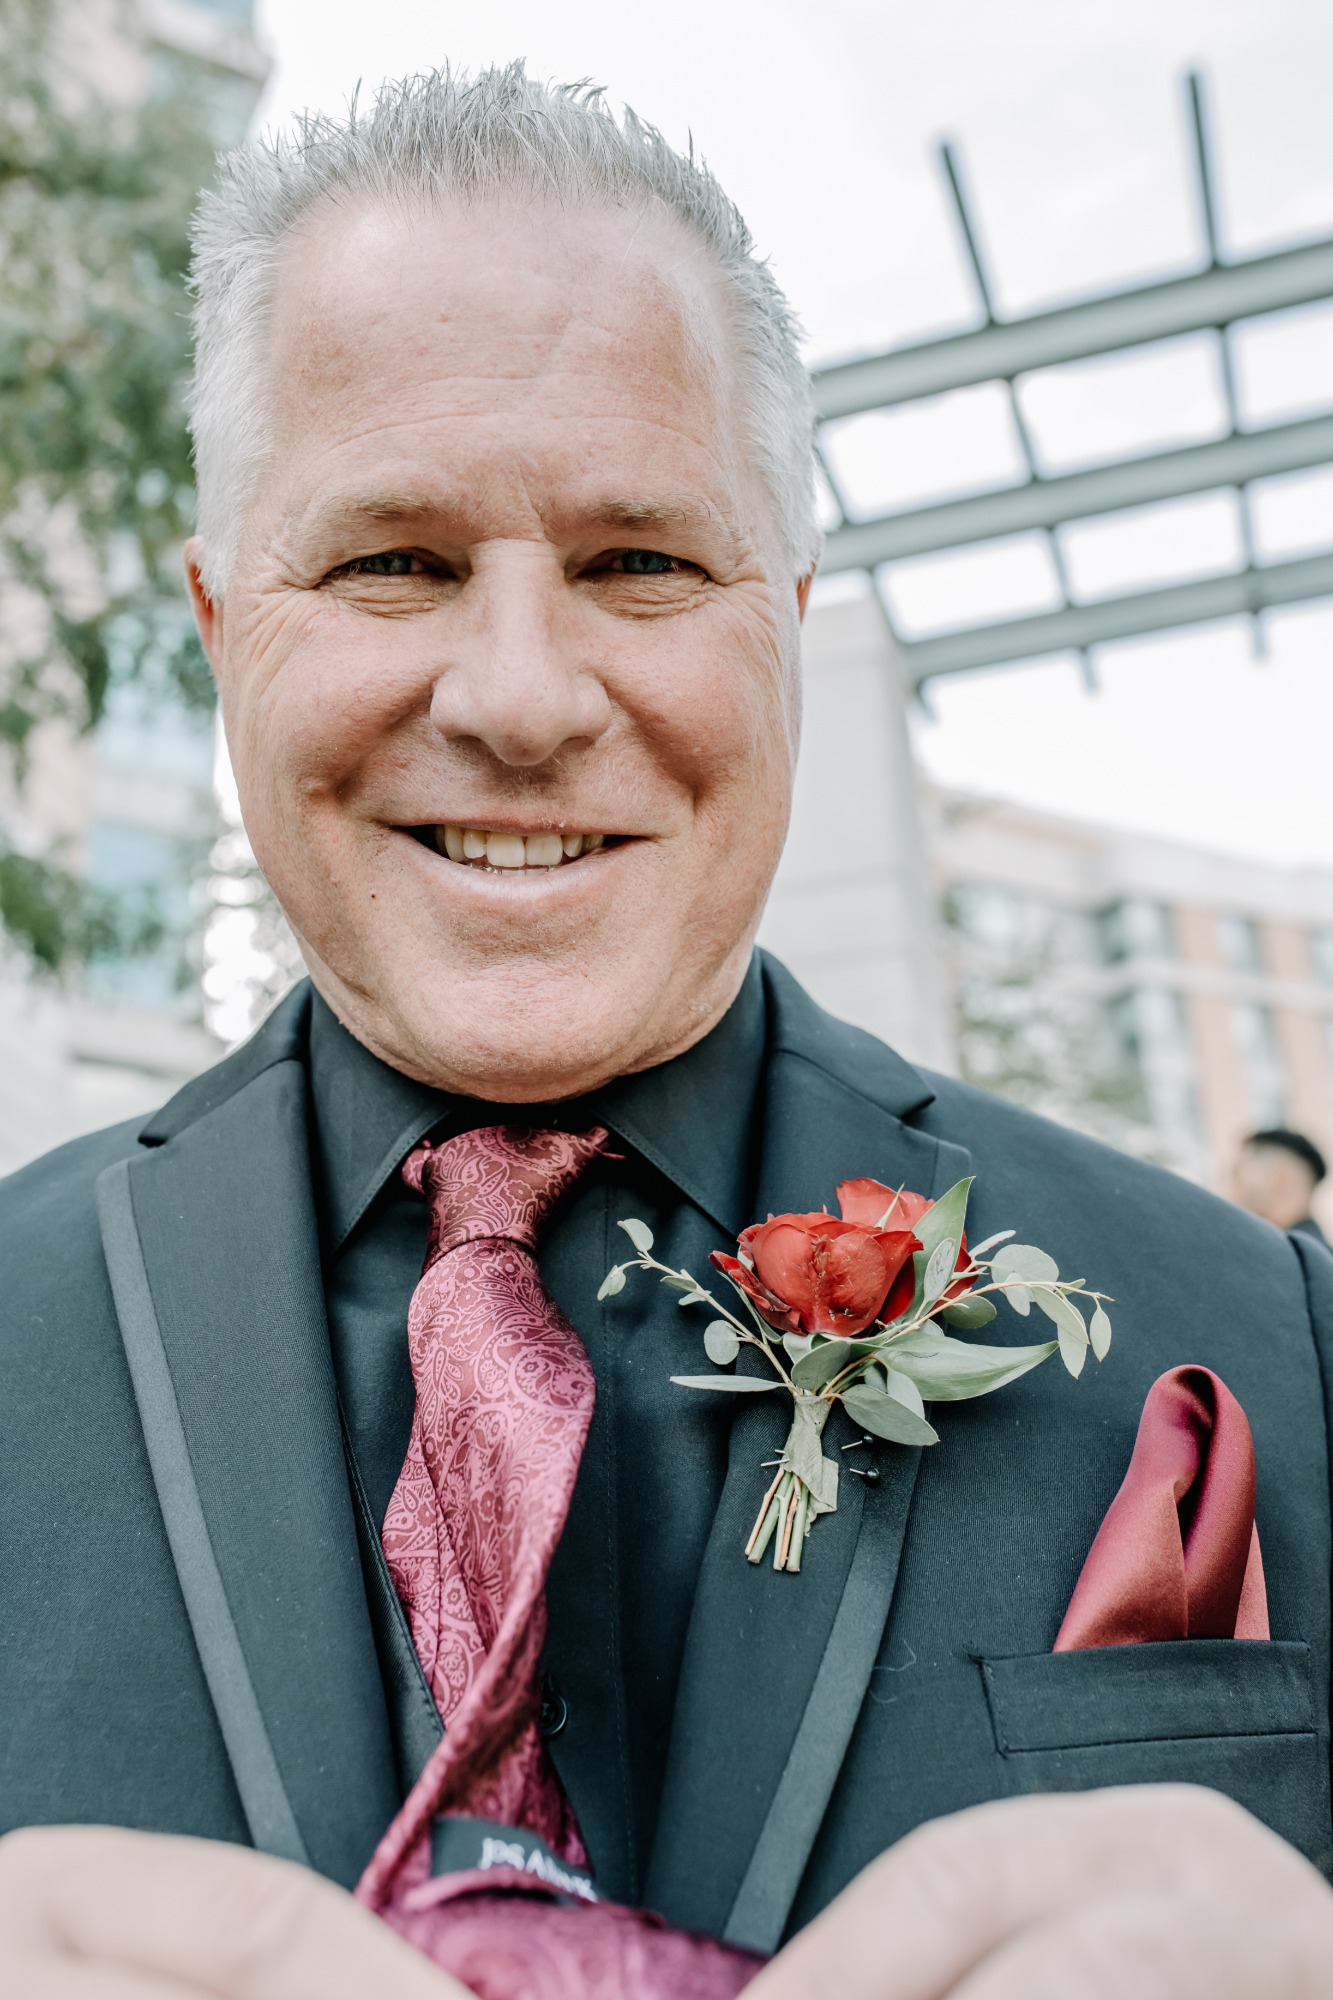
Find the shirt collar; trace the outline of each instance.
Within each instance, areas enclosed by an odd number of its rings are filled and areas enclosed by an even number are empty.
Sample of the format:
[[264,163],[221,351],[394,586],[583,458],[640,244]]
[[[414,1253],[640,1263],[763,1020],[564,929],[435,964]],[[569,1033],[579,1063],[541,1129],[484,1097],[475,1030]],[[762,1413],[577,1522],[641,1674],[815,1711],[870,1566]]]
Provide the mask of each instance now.
[[308,1060],[325,1240],[331,1252],[341,1247],[408,1153],[424,1136],[480,1123],[557,1123],[575,1127],[600,1122],[662,1173],[726,1233],[734,1237],[747,1222],[756,1164],[757,1103],[766,1057],[766,1007],[758,957],[754,957],[733,1006],[712,1031],[692,1047],[664,1064],[615,1080],[589,1096],[553,1107],[485,1106],[412,1080],[383,1063],[342,1026],[321,996],[314,993],[310,1018]]

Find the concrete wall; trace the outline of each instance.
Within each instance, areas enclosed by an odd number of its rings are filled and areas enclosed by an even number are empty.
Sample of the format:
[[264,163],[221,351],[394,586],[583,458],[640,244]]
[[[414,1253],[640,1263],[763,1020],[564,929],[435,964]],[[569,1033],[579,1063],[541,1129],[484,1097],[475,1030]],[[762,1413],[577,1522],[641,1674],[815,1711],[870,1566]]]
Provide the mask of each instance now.
[[905,691],[891,638],[878,600],[868,592],[861,597],[811,607],[805,626],[806,706],[791,833],[760,933],[760,942],[784,961],[823,1006],[893,1044],[907,1059],[948,1068],[948,1046],[939,989],[933,917],[922,838],[916,774],[909,750]]

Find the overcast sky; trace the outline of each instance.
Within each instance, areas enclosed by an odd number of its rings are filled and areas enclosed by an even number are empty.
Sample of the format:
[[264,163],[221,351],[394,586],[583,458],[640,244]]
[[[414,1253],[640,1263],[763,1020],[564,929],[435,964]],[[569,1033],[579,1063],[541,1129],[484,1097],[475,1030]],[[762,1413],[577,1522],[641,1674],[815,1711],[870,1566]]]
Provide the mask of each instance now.
[[[522,56],[540,77],[597,79],[682,145],[690,135],[739,203],[805,324],[814,362],[965,324],[977,310],[942,193],[934,148],[946,134],[959,145],[1004,312],[1180,269],[1199,259],[1200,243],[1183,116],[1182,73],[1203,70],[1219,156],[1225,246],[1234,255],[1333,230],[1333,7],[1328,0],[679,0],[651,7],[599,0],[259,0],[259,27],[275,61],[260,120],[275,125],[303,106],[338,109],[353,88],[444,61],[470,66]],[[1333,864],[1333,605],[1272,616],[1267,660],[1255,663],[1245,627],[1225,626],[1102,652],[1099,695],[1087,694],[1072,663],[1059,661],[937,682],[917,736],[922,763],[940,777],[1057,810],[1124,823],[1276,861]],[[1215,359],[1201,340],[1093,380],[1077,373],[1047,383],[1026,410],[1050,466],[1215,432],[1218,406]],[[987,390],[920,412],[861,421],[839,444],[841,470],[867,510],[901,505],[928,491],[1012,478],[1014,443],[1001,397]],[[1094,593],[1227,564],[1238,540],[1233,503],[1219,497],[1076,536],[1065,551],[1078,588]],[[887,584],[899,623],[915,631],[1042,605],[1051,580],[1043,549],[1018,547],[995,561],[909,567]],[[1255,342],[1239,357],[1246,411],[1256,423],[1333,403],[1333,314],[1316,312]],[[1333,545],[1333,479],[1277,487],[1261,503],[1260,542],[1273,555]]]

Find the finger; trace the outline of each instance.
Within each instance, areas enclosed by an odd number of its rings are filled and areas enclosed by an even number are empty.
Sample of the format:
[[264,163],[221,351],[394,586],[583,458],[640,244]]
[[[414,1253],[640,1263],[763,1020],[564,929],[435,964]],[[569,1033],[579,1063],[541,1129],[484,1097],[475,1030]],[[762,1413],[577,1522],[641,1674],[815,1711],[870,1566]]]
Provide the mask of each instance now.
[[466,2000],[465,1989],[441,1973],[341,1890],[305,1869],[226,1844],[100,1828],[42,1828],[8,1836],[0,1846],[0,1937],[12,1938],[19,1950],[149,1973],[187,1993],[248,2000],[365,2000],[368,1993],[390,2000]]
[[992,1803],[924,1826],[872,1864],[812,1925],[789,1944],[754,1983],[748,2000],[810,2000],[832,1991],[842,2000],[937,2000],[1011,1938],[1039,1920],[1059,1917],[1090,1900],[1150,1895],[1172,1886],[1182,1895],[1232,1881],[1241,1896],[1263,1884],[1274,1901],[1292,1894],[1292,1885],[1327,1895],[1319,1877],[1292,1850],[1229,1801],[1194,1787],[1138,1787],[1083,1795],[1043,1796]]
[[0,1939],[0,2000],[217,2000],[216,1989],[209,1992],[194,1983],[187,1986],[153,1972],[112,1967],[91,1961],[53,1960],[44,1953],[36,1957],[25,1952],[21,1958],[12,1958]]
[[1313,1968],[1301,1947],[1299,1933],[1263,1920],[1267,1913],[1246,1905],[1190,1901],[1158,1895],[1090,1905],[1063,1919],[1026,1928],[951,1989],[949,2000],[1279,2000],[1313,2000],[1328,1987],[1313,1983]]

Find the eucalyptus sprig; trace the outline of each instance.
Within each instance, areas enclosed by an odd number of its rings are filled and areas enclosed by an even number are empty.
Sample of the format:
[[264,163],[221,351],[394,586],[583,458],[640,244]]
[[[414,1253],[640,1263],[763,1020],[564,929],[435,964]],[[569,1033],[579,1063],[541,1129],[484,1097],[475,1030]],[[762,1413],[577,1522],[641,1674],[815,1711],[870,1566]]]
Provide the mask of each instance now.
[[[925,1403],[968,1400],[1004,1388],[1058,1351],[1070,1375],[1079,1377],[1090,1349],[1101,1362],[1112,1341],[1107,1295],[1087,1289],[1084,1279],[1062,1279],[1056,1262],[1037,1246],[1015,1243],[1010,1229],[968,1249],[964,1229],[971,1178],[959,1181],[934,1204],[909,1197],[917,1217],[910,1225],[919,1246],[912,1253],[913,1286],[910,1304],[893,1319],[876,1319],[852,1335],[791,1330],[769,1323],[741,1282],[722,1270],[748,1317],[737,1316],[688,1270],[669,1267],[653,1255],[653,1233],[636,1217],[620,1221],[638,1255],[610,1268],[597,1298],[619,1294],[631,1269],[642,1269],[679,1294],[680,1307],[707,1307],[713,1315],[703,1332],[704,1352],[717,1369],[731,1369],[744,1345],[758,1350],[769,1374],[729,1373],[672,1376],[681,1387],[747,1394],[787,1389],[794,1403],[792,1428],[746,1545],[747,1559],[757,1564],[772,1543],[774,1567],[798,1572],[805,1541],[817,1516],[837,1509],[838,1463],[823,1453],[822,1437],[830,1411],[837,1401],[869,1437],[909,1446],[934,1445],[940,1437],[926,1415]],[[953,1338],[942,1326],[973,1332],[995,1319],[999,1297],[1024,1319],[1034,1306],[1054,1324],[1055,1339],[1024,1346],[992,1347]],[[778,1318],[797,1318],[789,1302],[762,1286],[745,1245],[763,1232],[756,1228],[741,1236],[739,1266]],[[884,1230],[903,1194],[884,1189],[889,1199],[877,1230]],[[820,1224],[817,1218],[771,1218],[768,1228],[787,1221]],[[1086,1321],[1077,1300],[1092,1307]],[[881,1241],[875,1228],[861,1233]]]

